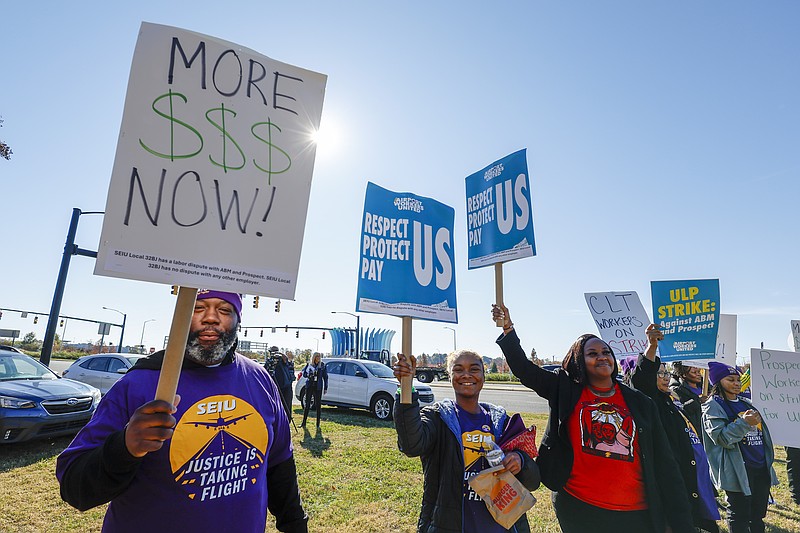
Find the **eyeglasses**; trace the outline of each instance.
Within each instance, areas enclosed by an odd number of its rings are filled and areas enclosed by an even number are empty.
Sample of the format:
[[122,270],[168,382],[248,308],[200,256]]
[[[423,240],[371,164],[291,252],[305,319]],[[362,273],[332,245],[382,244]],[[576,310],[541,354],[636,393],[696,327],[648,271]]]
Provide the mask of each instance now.
[[672,374],[668,371],[660,371],[656,373],[658,377],[663,378],[670,377],[671,375]]

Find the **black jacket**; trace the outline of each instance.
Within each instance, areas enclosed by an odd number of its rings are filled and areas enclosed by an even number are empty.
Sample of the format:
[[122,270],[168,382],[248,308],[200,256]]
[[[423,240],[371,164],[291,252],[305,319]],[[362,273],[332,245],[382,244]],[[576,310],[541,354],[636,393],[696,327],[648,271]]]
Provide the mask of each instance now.
[[[461,441],[448,426],[444,418],[448,409],[444,404],[448,400],[420,409],[415,393],[411,404],[401,404],[398,397],[394,403],[394,417],[398,438],[398,448],[409,457],[421,456],[424,476],[423,499],[417,529],[418,533],[462,532],[463,507],[464,457]],[[535,462],[520,450],[523,461],[522,470],[516,476],[525,487],[532,491],[539,487],[539,475]],[[504,428],[509,419],[502,408],[482,403],[490,412],[494,424]],[[527,533],[531,530],[524,514],[515,525],[517,533]]]
[[[673,402],[669,394],[664,393],[659,390],[657,384],[657,372],[661,365],[659,357],[654,362],[640,355],[632,375],[631,381],[634,388],[649,396],[655,403],[671,449],[676,460],[688,494],[694,521],[699,526],[703,520],[697,482],[697,466],[691,441],[688,433],[685,419]],[[702,427],[695,426],[698,437],[702,438]],[[700,466],[707,468],[707,464]]]
[[[573,466],[573,451],[567,428],[567,421],[574,411],[583,390],[584,386],[573,381],[562,368],[556,373],[542,369],[528,360],[516,332],[512,330],[509,334],[500,336],[497,341],[512,371],[523,384],[548,401],[550,412],[547,426],[541,442],[537,461],[543,483],[554,492],[560,490],[568,480]],[[654,531],[663,532],[667,523],[671,526],[673,533],[694,533],[686,492],[654,404],[648,397],[620,383],[623,397],[636,423],[645,491]]]
[[673,379],[670,384],[670,388],[677,396],[680,401],[683,405],[682,410],[683,412],[698,431],[702,432],[702,401],[700,397],[683,382]]

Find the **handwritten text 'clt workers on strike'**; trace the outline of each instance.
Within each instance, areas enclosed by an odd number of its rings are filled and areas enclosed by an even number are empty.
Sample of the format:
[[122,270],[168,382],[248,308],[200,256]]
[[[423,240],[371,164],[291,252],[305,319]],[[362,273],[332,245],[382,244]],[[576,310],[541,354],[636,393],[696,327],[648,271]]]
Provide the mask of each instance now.
[[[197,82],[202,90],[208,90],[206,42],[200,41],[189,59],[179,38],[173,37],[170,49],[168,70],[164,73],[169,89],[152,100],[151,111],[164,119],[169,132],[169,146],[159,147],[146,138],[138,138],[138,144],[146,153],[162,160],[174,161],[195,159],[199,166],[211,164],[225,174],[236,171],[263,173],[269,192],[262,195],[259,187],[252,183],[247,190],[237,190],[224,180],[210,179],[221,231],[228,229],[230,216],[235,211],[236,227],[244,235],[253,212],[263,213],[260,222],[267,222],[275,198],[276,188],[272,183],[272,176],[288,171],[292,164],[292,156],[273,142],[273,135],[283,133],[280,125],[268,117],[250,124],[250,138],[234,138],[231,126],[234,121],[247,119],[238,118],[235,104],[227,106],[223,103],[237,97],[241,103],[256,102],[281,114],[288,113],[297,116],[298,112],[291,107],[299,98],[292,91],[305,80],[276,71],[268,76],[266,67],[254,58],[246,59],[247,79],[243,77],[245,66],[235,49],[223,50],[214,61],[210,85],[220,96],[220,105],[203,111],[205,120],[184,116],[199,111],[186,95],[172,90],[176,64],[181,62],[185,68],[199,70]],[[140,201],[145,214],[153,226],[159,225],[163,200],[171,204],[170,217],[176,226],[191,227],[204,222],[208,216],[207,191],[209,187],[208,178],[202,179],[198,170],[188,170],[175,177],[162,167],[156,190],[142,182],[151,183],[156,176],[147,174],[143,160],[141,165],[132,167],[124,223],[131,225],[134,204]],[[210,125],[214,131],[213,135],[203,135],[200,130]],[[164,193],[168,180],[171,185],[171,203]],[[207,160],[199,157],[204,149],[209,150]],[[220,141],[212,147],[209,139]],[[179,153],[176,145],[184,146]],[[271,105],[266,96],[271,95]],[[178,136],[184,142],[176,142]]]

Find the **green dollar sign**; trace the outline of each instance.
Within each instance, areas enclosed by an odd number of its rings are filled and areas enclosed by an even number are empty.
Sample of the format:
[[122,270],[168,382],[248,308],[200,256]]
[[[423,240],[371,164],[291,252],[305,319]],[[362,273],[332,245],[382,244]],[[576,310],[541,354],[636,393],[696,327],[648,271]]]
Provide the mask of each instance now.
[[[285,151],[276,145],[272,143],[272,127],[276,128],[280,133],[282,128],[271,122],[269,118],[267,122],[261,122],[253,124],[251,131],[254,136],[269,146],[268,157],[268,169],[263,168],[257,163],[255,159],[253,161],[254,165],[260,170],[268,174],[268,184],[271,185],[271,178],[273,174],[279,174],[288,171],[292,163],[290,155]],[[285,168],[278,170],[273,170],[273,155],[272,150],[273,148],[282,154],[286,159]],[[267,139],[260,137],[255,131],[257,127],[263,125],[267,126]]]
[[[185,159],[190,158],[200,153],[203,147],[203,139],[199,132],[188,124],[174,117],[173,102],[173,97],[177,97],[183,100],[184,104],[188,102],[186,96],[180,93],[174,93],[170,90],[169,92],[158,97],[154,100],[151,107],[156,114],[169,120],[170,126],[170,150],[169,154],[161,153],[147,146],[140,137],[139,143],[146,151],[158,157],[169,159],[173,161],[176,159]],[[174,134],[175,124],[178,124],[186,128],[197,136],[200,144],[199,148],[193,153],[179,155],[175,154],[175,145]],[[156,104],[167,97],[169,104],[169,112],[165,113],[156,108]]]
[[[225,116],[227,112],[234,117],[238,114],[234,111],[226,108],[222,103],[221,107],[208,110],[205,115],[207,120],[222,133],[222,164],[215,161],[210,154],[209,159],[212,164],[223,168],[226,174],[228,169],[238,170],[243,168],[246,162],[245,154],[233,137],[231,137],[225,126]],[[228,138],[239,152],[242,160],[241,165],[237,166],[228,165],[227,158],[227,150]],[[221,124],[214,121],[209,114],[215,111],[220,111],[221,119]]]

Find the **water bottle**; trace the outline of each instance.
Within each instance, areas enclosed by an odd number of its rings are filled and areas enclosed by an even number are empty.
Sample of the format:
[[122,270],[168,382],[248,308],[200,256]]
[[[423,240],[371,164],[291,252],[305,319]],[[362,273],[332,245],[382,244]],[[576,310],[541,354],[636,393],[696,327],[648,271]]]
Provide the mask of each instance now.
[[503,451],[494,441],[489,441],[489,449],[486,453],[486,458],[491,468],[492,467],[501,466],[503,462],[505,455]]

